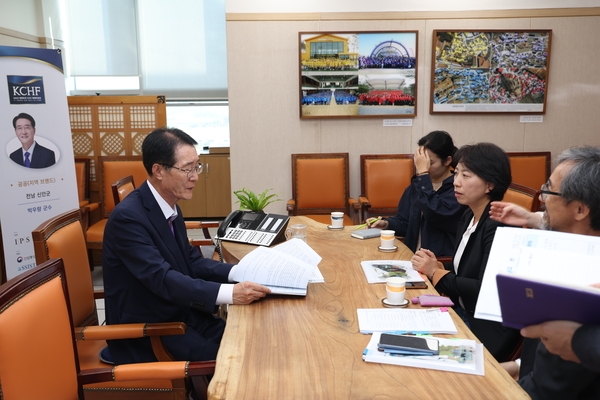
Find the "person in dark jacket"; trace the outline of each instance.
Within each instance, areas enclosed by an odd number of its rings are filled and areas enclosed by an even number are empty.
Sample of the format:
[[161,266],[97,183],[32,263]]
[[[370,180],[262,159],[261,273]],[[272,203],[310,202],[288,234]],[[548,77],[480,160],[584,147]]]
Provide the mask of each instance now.
[[[116,206],[110,215],[104,233],[102,260],[107,324],[174,322],[184,322],[187,326],[185,334],[162,337],[162,342],[174,360],[202,361],[215,359],[226,322],[213,315],[220,304],[248,304],[270,293],[270,289],[252,282],[235,283],[230,277],[235,266],[204,258],[188,241],[184,220],[177,202],[182,199],[190,200],[202,166],[195,148],[196,141],[184,132],[175,128],[159,128],[150,133],[142,143],[143,163],[149,178]],[[138,339],[121,339],[108,341],[110,353],[116,364],[157,361],[149,336]]]
[[414,161],[416,173],[413,177],[410,185],[404,192],[398,204],[398,213],[392,217],[377,220],[368,227],[394,230],[397,236],[403,236],[405,245],[414,252],[421,247],[429,248],[436,256],[452,256],[457,224],[466,207],[458,203],[454,195],[453,156],[457,150],[450,135],[443,131],[434,131],[418,140],[418,147],[414,155]]
[[481,143],[462,147],[456,154],[457,165],[455,170],[454,189],[458,203],[468,206],[459,223],[453,259],[445,264],[438,262],[433,252],[425,248],[418,250],[412,260],[414,268],[427,276],[439,292],[449,296],[456,304],[455,309],[482,343],[499,362],[507,361],[521,340],[518,330],[504,327],[498,322],[474,318],[474,313],[489,255],[497,227],[505,225],[491,219],[489,215],[490,203],[502,199],[511,182],[511,173],[509,159],[502,149],[491,143]]

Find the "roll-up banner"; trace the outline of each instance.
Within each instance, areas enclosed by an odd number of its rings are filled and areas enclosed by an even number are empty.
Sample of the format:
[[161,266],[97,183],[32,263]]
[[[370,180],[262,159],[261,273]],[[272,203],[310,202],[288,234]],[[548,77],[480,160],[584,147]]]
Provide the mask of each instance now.
[[36,266],[31,232],[43,222],[61,213],[79,207],[69,118],[61,49],[43,49],[0,46],[0,217],[4,258],[7,280]]

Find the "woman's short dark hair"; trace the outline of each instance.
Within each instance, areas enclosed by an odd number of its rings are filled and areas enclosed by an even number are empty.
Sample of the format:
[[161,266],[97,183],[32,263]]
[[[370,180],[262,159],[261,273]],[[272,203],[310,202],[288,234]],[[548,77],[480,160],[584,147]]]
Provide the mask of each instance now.
[[455,167],[454,156],[458,148],[454,145],[452,137],[445,131],[432,131],[418,141],[418,146],[422,146],[434,153],[444,162],[446,161],[447,157],[452,157],[451,167]]
[[461,163],[469,170],[485,181],[492,184],[493,188],[488,194],[491,201],[501,201],[511,182],[511,171],[509,159],[504,150],[492,143],[478,143],[471,145],[466,145],[460,148],[455,154],[456,163]]
[[142,146],[143,164],[148,174],[152,176],[152,165],[159,164],[170,167],[175,164],[175,149],[181,145],[195,145],[198,143],[190,136],[181,130],[176,128],[163,127],[153,130],[143,141]]

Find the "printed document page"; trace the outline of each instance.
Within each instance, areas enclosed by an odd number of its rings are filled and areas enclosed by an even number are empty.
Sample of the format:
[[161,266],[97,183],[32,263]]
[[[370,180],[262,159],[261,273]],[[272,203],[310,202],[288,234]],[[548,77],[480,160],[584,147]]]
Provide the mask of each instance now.
[[270,288],[274,294],[306,295],[307,284],[312,276],[317,265],[321,258],[305,243],[298,239],[292,239],[288,242],[299,241],[284,247],[282,252],[278,246],[273,248],[258,247],[242,258],[235,269],[232,279],[239,282],[250,281],[262,284]]
[[290,239],[274,247],[275,249],[286,253],[316,266],[309,280],[310,283],[319,283],[326,282],[317,265],[319,264],[322,259],[307,243],[299,239]]
[[600,237],[541,230],[506,227],[497,228],[494,238],[475,311],[475,317],[502,322],[496,279],[498,273],[511,274],[552,283],[585,286],[600,282]]
[[388,277],[400,277],[405,278],[407,282],[424,282],[424,280],[420,274],[414,269],[410,261],[400,260],[370,260],[366,261],[362,261],[361,266],[366,277],[368,283],[385,283]]
[[458,332],[449,312],[437,308],[427,309],[394,309],[376,308],[374,309],[357,309],[360,332],[368,334],[378,331],[381,332],[391,332],[420,334],[441,333],[456,334]]

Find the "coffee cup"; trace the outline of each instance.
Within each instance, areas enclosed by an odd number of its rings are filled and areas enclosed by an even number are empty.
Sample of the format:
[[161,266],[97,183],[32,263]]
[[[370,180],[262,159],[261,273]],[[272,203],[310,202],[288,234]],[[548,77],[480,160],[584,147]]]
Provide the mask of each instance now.
[[399,277],[390,277],[386,279],[386,288],[387,302],[392,305],[400,305],[404,303],[405,297],[405,291],[406,279]]
[[288,240],[293,238],[297,238],[306,241],[306,238],[307,226],[303,224],[293,224],[288,227],[285,232],[285,236]]
[[382,249],[390,249],[394,248],[395,244],[394,245],[395,239],[395,231],[391,230],[382,230],[380,234],[381,246]]
[[339,228],[343,227],[344,217],[344,213],[342,212],[331,212],[331,226],[335,228]]

